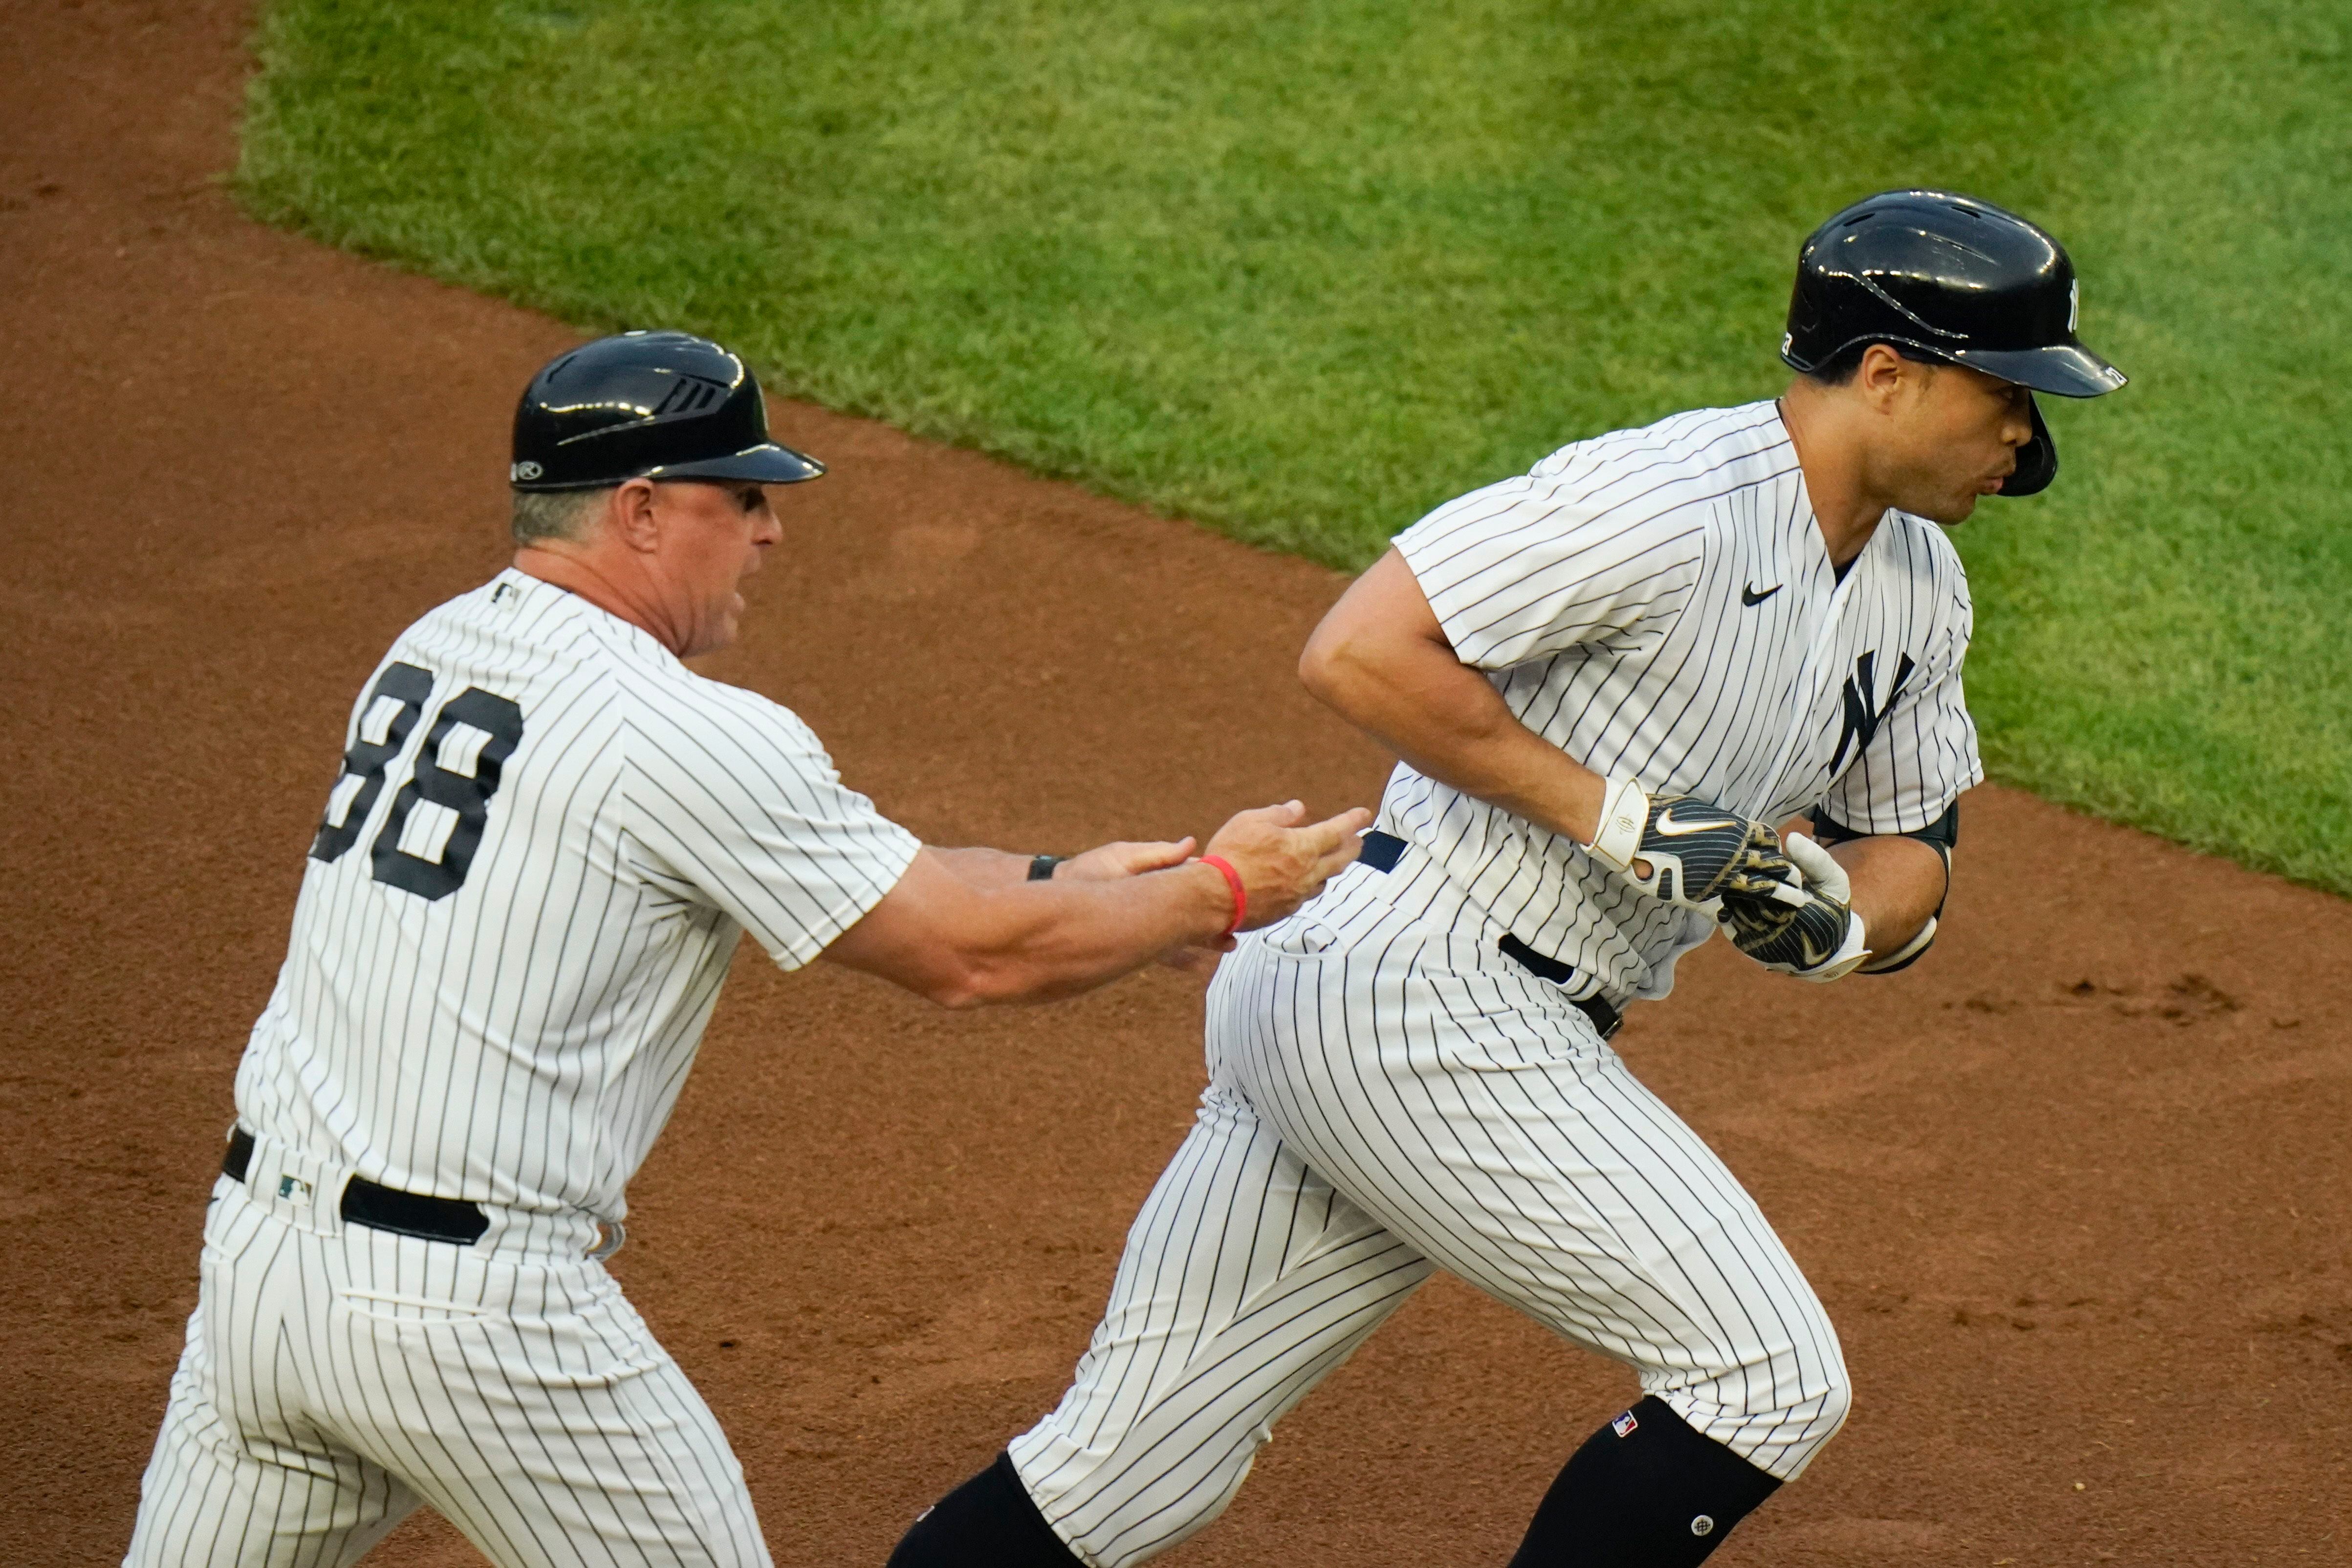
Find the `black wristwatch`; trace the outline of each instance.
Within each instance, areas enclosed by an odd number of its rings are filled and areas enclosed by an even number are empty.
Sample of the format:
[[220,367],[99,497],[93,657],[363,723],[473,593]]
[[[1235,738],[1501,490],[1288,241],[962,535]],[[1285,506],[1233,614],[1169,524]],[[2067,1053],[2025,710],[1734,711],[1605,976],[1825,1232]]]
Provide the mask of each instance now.
[[1071,858],[1039,853],[1031,859],[1026,879],[1032,881],[1051,880],[1058,865]]

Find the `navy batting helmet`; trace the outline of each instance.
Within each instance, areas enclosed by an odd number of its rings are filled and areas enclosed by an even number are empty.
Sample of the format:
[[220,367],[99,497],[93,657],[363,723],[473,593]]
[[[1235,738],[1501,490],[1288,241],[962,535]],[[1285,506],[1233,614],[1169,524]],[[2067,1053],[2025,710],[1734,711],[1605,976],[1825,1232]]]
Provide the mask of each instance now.
[[524,391],[515,414],[510,482],[516,489],[543,491],[602,488],[634,478],[792,483],[814,478],[825,471],[821,462],[771,440],[760,385],[741,359],[716,343],[685,332],[639,331],[601,339],[559,356],[541,369]]
[[[2055,238],[2033,223],[1990,204],[1940,190],[1903,190],[1875,195],[1834,215],[1807,238],[1801,249],[1781,357],[1799,372],[1817,372],[1856,345],[1884,342],[1909,357],[1959,363],[2033,390],[2074,397],[2097,396],[2124,385],[2126,377],[2074,336],[2080,290],[2071,260]],[[2032,435],[2000,494],[2020,497],[2046,489],[2058,469],[2054,446],[2037,406],[2031,411]]]

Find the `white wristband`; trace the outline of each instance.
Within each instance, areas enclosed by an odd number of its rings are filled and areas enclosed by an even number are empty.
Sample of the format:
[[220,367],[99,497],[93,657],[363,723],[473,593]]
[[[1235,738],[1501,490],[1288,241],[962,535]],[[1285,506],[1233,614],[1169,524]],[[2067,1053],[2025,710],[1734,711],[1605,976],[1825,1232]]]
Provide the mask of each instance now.
[[1608,782],[1600,816],[1600,826],[1593,841],[1585,847],[1590,854],[1622,871],[1630,871],[1637,854],[1649,815],[1650,797],[1633,779],[1618,779]]
[[1937,934],[1937,918],[1932,914],[1912,939],[1896,951],[1882,957],[1874,954],[1862,969],[1862,973],[1880,973],[1895,968],[1917,957],[1933,942]]

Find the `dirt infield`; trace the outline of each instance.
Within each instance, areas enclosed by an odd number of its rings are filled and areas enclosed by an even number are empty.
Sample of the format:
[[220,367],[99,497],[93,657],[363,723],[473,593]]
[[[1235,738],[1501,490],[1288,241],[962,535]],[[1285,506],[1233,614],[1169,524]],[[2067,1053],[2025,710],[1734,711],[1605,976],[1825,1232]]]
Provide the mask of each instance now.
[[[251,226],[216,187],[233,153],[244,4],[12,3],[0,6],[9,135],[0,139],[0,338],[9,385],[6,646],[5,1099],[0,1099],[8,1371],[0,1419],[0,1559],[93,1564],[119,1555],[194,1284],[197,1230],[245,1032],[270,987],[295,886],[356,684],[403,624],[498,566],[504,427],[515,389],[566,328]],[[1812,993],[1705,951],[1671,1004],[1637,1014],[1624,1053],[1748,1180],[1832,1306],[1860,1388],[1848,1432],[1716,1558],[1722,1564],[2352,1563],[2351,908],[1994,789],[1972,796],[1948,937],[1918,971]],[[782,974],[744,961],[669,1132],[635,1188],[635,1240],[616,1269],[733,1434],[780,1563],[877,1564],[908,1519],[1052,1402],[1094,1321],[1127,1219],[1185,1126],[1201,1075],[1193,991],[1157,973],[1060,1009],[950,1017],[844,973]],[[1323,807],[1372,797],[1383,760],[1307,703],[1288,670],[1337,578],[854,420],[780,405],[778,425],[835,471],[788,498],[791,561],[756,581],[747,644],[710,668],[793,704],[827,737],[847,776],[927,838],[1043,848],[1209,826],[1231,808],[1298,792]],[[1457,1286],[1440,1281],[1286,1424],[1228,1519],[1173,1560],[1197,1565],[1501,1563],[1559,1460],[1630,1393],[1631,1380]],[[473,1562],[454,1532],[420,1518],[373,1561]]]

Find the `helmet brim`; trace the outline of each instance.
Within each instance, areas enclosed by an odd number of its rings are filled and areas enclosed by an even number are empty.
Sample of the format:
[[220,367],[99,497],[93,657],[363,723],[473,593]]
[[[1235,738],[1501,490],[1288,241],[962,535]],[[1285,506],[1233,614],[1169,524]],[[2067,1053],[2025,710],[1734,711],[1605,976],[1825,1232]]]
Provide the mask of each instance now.
[[2096,397],[2122,387],[2127,378],[2105,359],[2075,342],[2021,350],[1950,349],[1937,350],[1939,356],[2032,390],[2075,398]]
[[720,457],[660,465],[646,470],[641,477],[656,480],[740,480],[771,484],[791,484],[814,479],[826,472],[824,464],[814,458],[770,441]]

